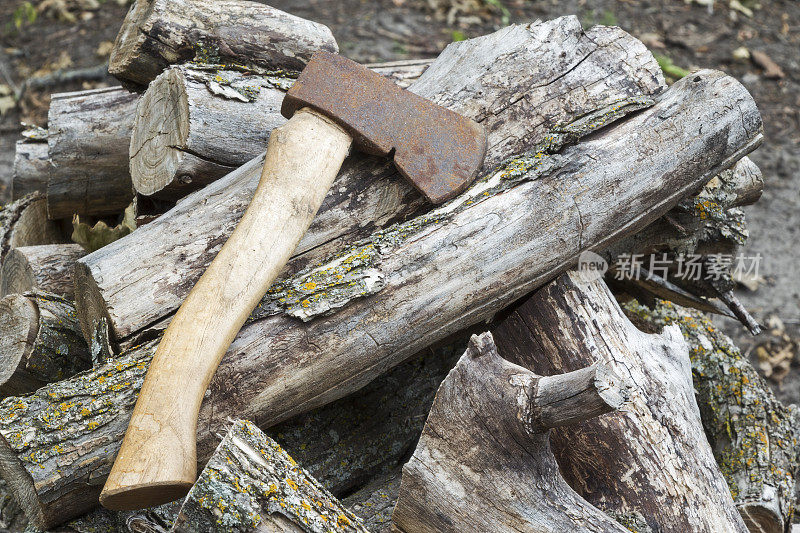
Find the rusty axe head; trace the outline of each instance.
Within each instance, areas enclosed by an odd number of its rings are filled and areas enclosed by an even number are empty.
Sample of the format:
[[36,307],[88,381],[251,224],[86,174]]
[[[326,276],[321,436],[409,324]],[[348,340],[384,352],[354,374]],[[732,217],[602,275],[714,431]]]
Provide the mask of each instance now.
[[454,197],[467,188],[475,177],[483,161],[486,149],[486,136],[482,126],[411,92],[400,88],[387,79],[363,66],[339,55],[323,51],[317,51],[284,98],[281,113],[289,119],[299,108],[311,107],[336,122],[351,134],[356,148],[374,155],[392,156],[397,169],[431,202],[440,203]]

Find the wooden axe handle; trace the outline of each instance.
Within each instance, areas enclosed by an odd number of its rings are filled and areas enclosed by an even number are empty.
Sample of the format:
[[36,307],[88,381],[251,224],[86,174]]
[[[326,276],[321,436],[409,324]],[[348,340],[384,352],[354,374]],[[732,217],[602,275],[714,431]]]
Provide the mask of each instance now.
[[271,133],[261,179],[248,208],[235,230],[189,294],[168,327],[151,363],[120,450],[100,497],[101,503],[108,508],[118,510],[138,509],[166,503],[184,495],[196,480],[196,425],[201,402],[220,361],[244,322],[283,268],[309,226],[349,151],[353,139],[343,128],[314,111],[306,108],[297,112],[288,122]]

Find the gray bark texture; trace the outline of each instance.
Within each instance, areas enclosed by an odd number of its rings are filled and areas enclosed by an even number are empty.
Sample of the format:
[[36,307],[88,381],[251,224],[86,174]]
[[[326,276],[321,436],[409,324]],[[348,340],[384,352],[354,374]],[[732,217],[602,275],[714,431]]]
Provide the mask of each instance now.
[[[660,69],[646,47],[618,28],[594,27],[584,32],[575,17],[564,17],[549,22],[512,26],[485,37],[452,44],[409,89],[482,123],[490,134],[484,176],[507,158],[533,150],[556,124],[566,123],[625,98],[650,96],[666,87]],[[133,234],[82,259],[76,281],[79,312],[87,334],[104,317],[114,338],[121,341],[163,320],[176,310],[239,221],[259,180],[263,159],[259,157],[202,190],[183,199],[173,210]],[[429,209],[417,192],[398,175],[391,163],[357,154],[349,158],[296,252],[288,274],[327,257],[348,242],[370,236],[371,232]]]
[[252,422],[239,420],[233,423],[185,499],[172,529],[176,533],[201,533],[222,530],[232,533],[266,532],[317,533],[368,533],[361,520],[340,502],[286,452],[279,444],[263,433]]
[[625,532],[625,528],[580,497],[562,478],[550,448],[550,428],[575,424],[622,407],[630,393],[629,384],[605,363],[563,374],[543,377],[501,358],[489,332],[473,337],[466,352],[439,388],[420,440],[412,457],[404,467],[398,501],[392,516],[396,531],[412,533],[556,533],[574,529],[590,532]]
[[58,295],[39,292],[32,292],[23,294],[12,294],[0,300],[0,383],[0,395],[5,396],[24,394],[35,390],[48,383],[65,379],[91,366],[89,350],[80,330],[72,302]]
[[793,516],[799,462],[797,442],[800,438],[800,413],[795,405],[786,406],[776,399],[770,388],[732,341],[712,324],[708,317],[697,311],[683,308],[670,302],[659,301],[652,309],[632,300],[623,304],[623,309],[635,324],[646,331],[659,331],[666,326],[677,325],[689,345],[695,391],[706,434],[741,515],[751,532],[780,533],[786,530]]
[[109,72],[121,80],[145,86],[169,65],[198,59],[220,63],[230,63],[271,70],[289,69],[299,72],[317,49],[337,52],[338,48],[332,34],[326,26],[297,17],[260,3],[240,0],[220,0],[213,2],[202,0],[135,0],[122,25],[109,60]]
[[77,260],[86,255],[85,250],[78,244],[53,244],[51,245],[25,246],[12,249],[7,255],[0,269],[0,297],[6,296],[10,294],[20,294],[31,290],[35,290],[52,293],[72,299],[74,294],[74,287],[72,275],[73,269]]
[[11,250],[18,247],[59,243],[65,240],[58,226],[47,218],[45,197],[39,192],[34,192],[9,204],[0,207],[0,263],[2,263]]
[[[285,91],[293,84],[294,77],[287,74],[258,76],[235,70],[226,70],[199,64],[169,67],[151,83],[137,106],[137,114],[130,147],[130,169],[133,185],[138,193],[168,200],[175,200],[218,179],[264,152],[271,130],[287,121],[279,112]],[[422,74],[430,61],[410,61],[374,66],[377,71],[408,84]]]
[[46,141],[31,141],[23,140],[17,142],[13,166],[12,189],[12,199],[16,200],[36,191],[45,193],[49,176],[50,166],[48,158],[48,146]]
[[537,373],[568,372],[599,361],[605,362],[633,383],[635,390],[628,405],[617,413],[578,425],[559,428],[553,432],[552,445],[560,470],[573,488],[587,500],[631,529],[638,532],[677,531],[747,532],[705,435],[693,387],[689,348],[676,325],[668,327],[660,334],[647,334],[636,328],[626,317],[602,280],[585,272],[568,272],[537,292],[514,310],[492,330],[501,356]]
[[47,211],[50,219],[71,218],[74,214],[85,215],[120,215],[132,200],[133,194],[128,167],[128,152],[138,96],[120,87],[112,87],[52,95],[48,117],[48,150],[51,167],[47,189]]

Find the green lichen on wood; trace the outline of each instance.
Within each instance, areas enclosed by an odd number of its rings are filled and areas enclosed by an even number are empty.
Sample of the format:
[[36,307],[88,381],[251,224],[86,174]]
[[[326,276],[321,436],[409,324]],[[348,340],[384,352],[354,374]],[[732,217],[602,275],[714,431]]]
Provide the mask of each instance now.
[[279,444],[264,434],[253,424],[247,421],[235,421],[203,471],[187,497],[175,525],[176,532],[205,531],[246,532],[259,530],[259,524],[269,521],[273,515],[280,515],[308,533],[366,532],[359,518],[342,505],[288,455]]
[[320,263],[305,269],[286,279],[277,280],[250,316],[250,321],[281,313],[308,321],[315,317],[329,315],[353,300],[377,293],[385,286],[385,278],[378,265],[381,256],[389,253],[426,229],[443,223],[459,212],[526,181],[533,180],[550,172],[564,162],[552,156],[567,146],[633,112],[654,105],[654,100],[644,97],[631,97],[613,102],[566,124],[556,126],[529,153],[506,160],[496,169],[478,178],[469,189],[454,199],[425,214],[380,230]]
[[793,513],[794,494],[799,457],[797,444],[800,433],[800,413],[794,405],[785,406],[777,400],[762,378],[727,336],[719,331],[704,314],[661,301],[652,309],[632,300],[622,306],[633,322],[655,332],[670,324],[678,324],[689,345],[695,391],[705,431],[713,448],[715,456],[738,507],[756,505],[760,502],[773,502],[788,524]]

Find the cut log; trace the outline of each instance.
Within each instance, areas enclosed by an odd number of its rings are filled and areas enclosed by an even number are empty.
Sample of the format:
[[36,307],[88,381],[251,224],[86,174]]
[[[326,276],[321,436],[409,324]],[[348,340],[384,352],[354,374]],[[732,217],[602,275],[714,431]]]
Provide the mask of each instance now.
[[80,330],[72,302],[54,294],[35,292],[23,294],[11,294],[0,301],[0,395],[5,396],[23,394],[35,390],[48,383],[64,379],[92,366],[89,350]]
[[[674,84],[654,106],[553,155],[545,150],[510,160],[482,178],[460,197],[423,215],[378,231],[303,272],[276,284],[247,325],[242,329],[219,367],[198,417],[198,459],[204,461],[215,447],[209,428],[219,428],[227,417],[245,416],[264,428],[337,399],[360,388],[417,351],[469,325],[477,324],[574,264],[583,249],[603,249],[616,239],[640,230],[760,143],[762,126],[752,98],[738,81],[713,71],[700,71]],[[16,398],[0,403],[0,474],[16,486],[29,515],[41,524],[65,519],[83,505],[94,504],[96,492],[86,491],[86,475],[99,487],[106,476],[147,365],[143,346],[93,371],[51,386],[23,399]],[[65,414],[42,421],[37,417],[59,398],[79,396],[74,409],[87,408],[85,417]],[[80,472],[60,466],[62,452],[81,458]],[[114,406],[113,414],[96,410],[109,401]],[[583,122],[558,129],[570,133]],[[92,433],[89,425],[104,427],[101,433]],[[13,412],[14,400],[24,406]]]
[[401,466],[397,466],[390,473],[375,479],[367,485],[342,500],[345,505],[353,511],[363,521],[366,528],[373,533],[390,533],[392,524],[391,516],[399,495],[402,470]]
[[694,531],[747,532],[705,435],[694,393],[688,347],[677,327],[671,326],[658,335],[642,333],[627,319],[604,283],[595,276],[580,271],[567,273],[534,294],[492,330],[502,356],[537,373],[568,372],[602,360],[630,378],[636,388],[629,404],[617,414],[588,421],[581,425],[560,428],[553,433],[552,445],[560,469],[569,484],[583,497],[624,524],[643,526],[651,531]]
[[297,17],[260,3],[238,0],[228,0],[210,3],[203,0],[136,0],[123,22],[109,60],[109,72],[120,79],[147,86],[167,65],[195,60],[212,61],[216,63],[231,63],[274,70],[285,69],[300,71],[315,50],[321,49],[336,53],[338,48],[332,34],[326,26]]
[[[555,124],[566,122],[631,95],[648,96],[665,87],[658,65],[645,47],[620,29],[595,26],[584,33],[575,17],[564,17],[549,22],[510,27],[487,36],[450,45],[410,90],[481,122],[490,134],[484,175],[510,156],[531,150]],[[247,206],[260,177],[263,158],[257,158],[213,184],[183,199],[173,210],[129,236],[80,260],[76,281],[76,298],[82,323],[88,336],[94,324],[107,319],[113,336],[118,342],[160,321],[176,310],[232,231]],[[346,242],[368,237],[372,231],[426,210],[419,194],[398,176],[391,163],[359,155],[349,158],[294,256],[292,272],[332,254]],[[473,56],[469,62],[457,58]]]
[[119,87],[113,87],[52,95],[48,117],[48,148],[51,167],[47,190],[47,211],[50,219],[71,218],[74,214],[85,215],[119,215],[131,202],[133,194],[128,167],[128,152],[138,96]]
[[559,375],[541,377],[526,369],[503,360],[498,354],[490,333],[473,337],[467,351],[439,388],[415,453],[404,467],[398,501],[391,518],[398,532],[419,533],[558,533],[575,528],[589,532],[623,532],[628,530],[577,495],[562,478],[549,444],[551,428],[572,425],[618,409],[624,404],[630,391],[626,380],[603,364]]
[[800,413],[795,405],[786,406],[776,399],[770,388],[730,339],[716,328],[702,313],[662,301],[651,309],[633,300],[623,304],[623,309],[635,324],[646,331],[659,331],[670,324],[677,324],[689,345],[695,391],[706,434],[738,508],[751,532],[778,533],[785,531],[793,515],[799,461],[796,444],[800,438]]
[[264,434],[251,422],[238,420],[234,422],[185,499],[172,530],[176,533],[201,533],[223,529],[233,532],[286,532],[327,533],[331,531],[369,533],[360,520],[306,471],[276,442]]
[[136,511],[111,511],[100,507],[85,515],[58,527],[53,533],[116,533],[120,532],[129,533],[166,533],[171,527],[180,507],[179,502],[172,502],[160,506]]
[[48,146],[46,142],[17,141],[15,157],[13,165],[12,192],[12,199],[17,200],[33,192],[38,191],[42,193],[46,192],[50,168],[48,156]]
[[52,293],[72,299],[74,292],[72,273],[76,261],[87,254],[82,247],[76,244],[55,244],[51,245],[26,246],[13,249],[7,255],[0,270],[0,297],[12,294],[20,294],[28,291],[35,290]]
[[[145,372],[157,344],[151,341],[91,371],[45,387],[28,397],[8,399],[0,406],[0,431],[11,448],[0,447],[0,457],[13,457],[9,450],[18,450],[21,455],[9,464],[15,492],[41,529],[86,513],[98,505],[98,496],[125,431]],[[420,433],[437,388],[465,347],[468,333],[460,333],[452,342],[437,348],[428,348],[374,381],[356,393],[272,427],[269,432],[279,442],[334,494],[340,496],[358,490],[372,478],[392,471],[409,456]],[[76,521],[89,524],[116,523],[129,520],[131,515],[123,513],[92,512]],[[201,439],[210,453],[219,441],[216,432],[225,422],[200,425]],[[139,513],[136,518],[142,526],[148,520]],[[79,458],[65,463],[64,457]],[[231,394],[227,388],[218,393]],[[29,428],[36,428],[34,438]]]
[[4,531],[15,532],[20,532],[25,530],[28,521],[22,509],[11,494],[5,481],[0,477],[0,526]]
[[[163,199],[175,200],[218,179],[264,152],[271,131],[287,121],[279,112],[284,94],[295,80],[290,76],[258,76],[233,70],[217,70],[197,65],[171,66],[151,83],[137,107],[137,115],[130,147],[130,169],[133,185],[138,193]],[[407,84],[420,76],[431,61],[415,61],[376,67],[376,71],[401,79]]]
[[0,262],[4,261],[9,252],[16,247],[50,244],[66,242],[58,226],[47,218],[46,201],[43,195],[38,192],[34,192],[5,206],[0,206]]

